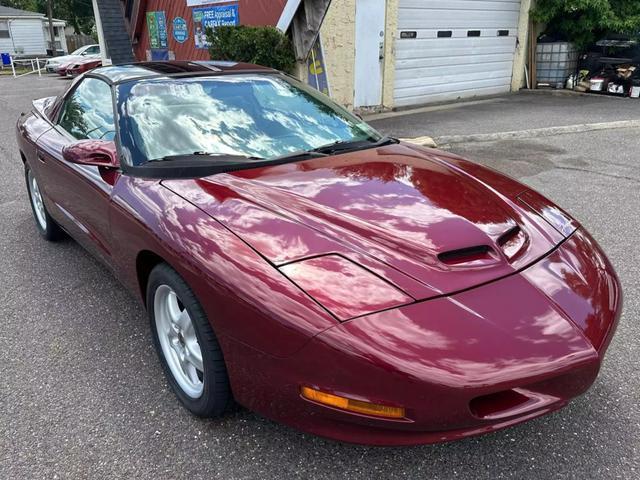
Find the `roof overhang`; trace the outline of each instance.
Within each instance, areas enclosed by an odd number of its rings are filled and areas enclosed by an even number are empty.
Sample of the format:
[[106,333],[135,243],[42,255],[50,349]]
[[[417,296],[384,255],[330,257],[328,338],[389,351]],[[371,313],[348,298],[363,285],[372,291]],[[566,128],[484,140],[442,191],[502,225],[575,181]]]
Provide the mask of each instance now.
[[32,15],[18,15],[20,16],[14,15],[15,16],[7,15],[0,15],[0,19],[9,19],[13,20],[28,19],[43,19],[46,17],[42,14],[36,14]]

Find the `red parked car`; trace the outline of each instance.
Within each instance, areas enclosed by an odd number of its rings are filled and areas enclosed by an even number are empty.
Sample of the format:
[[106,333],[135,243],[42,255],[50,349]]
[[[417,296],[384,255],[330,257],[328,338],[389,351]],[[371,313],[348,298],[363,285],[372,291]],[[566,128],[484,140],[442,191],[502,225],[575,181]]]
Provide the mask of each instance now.
[[72,67],[76,63],[74,62],[70,62],[61,65],[55,69],[55,71],[58,75],[63,76],[63,77],[67,75],[67,70]]
[[501,174],[448,153],[407,144],[383,136],[321,94],[279,72],[251,65],[209,62],[159,62],[99,68],[79,78],[62,96],[35,101],[33,110],[18,120],[17,135],[37,229],[49,241],[68,233],[109,267],[146,305],[157,352],[176,396],[194,415],[221,416],[233,402],[302,430],[346,442],[393,445],[430,443],[458,439],[507,427],[557,410],[588,389],[595,380],[619,318],[622,300],[618,278],[602,250],[580,224],[542,195]]
[[98,58],[89,58],[76,60],[61,66],[56,70],[60,76],[75,77],[90,70],[92,70],[98,67],[102,66],[102,59]]

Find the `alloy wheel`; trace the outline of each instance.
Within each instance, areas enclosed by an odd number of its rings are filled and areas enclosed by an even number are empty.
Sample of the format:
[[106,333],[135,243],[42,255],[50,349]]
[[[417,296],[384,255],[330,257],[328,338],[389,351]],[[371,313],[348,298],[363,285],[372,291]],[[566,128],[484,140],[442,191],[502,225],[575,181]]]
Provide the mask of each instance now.
[[159,340],[165,359],[174,378],[185,394],[194,399],[200,398],[204,390],[203,374],[204,370],[201,349],[195,331],[194,326],[188,312],[173,289],[167,285],[161,285],[156,290],[154,297],[154,305],[155,323]]

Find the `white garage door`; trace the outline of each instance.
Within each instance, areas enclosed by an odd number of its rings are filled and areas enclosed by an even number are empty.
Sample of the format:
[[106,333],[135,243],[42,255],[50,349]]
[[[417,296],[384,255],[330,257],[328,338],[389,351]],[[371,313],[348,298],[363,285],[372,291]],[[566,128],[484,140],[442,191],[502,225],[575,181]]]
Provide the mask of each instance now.
[[399,13],[399,30],[396,40],[396,63],[394,95],[396,106],[408,106],[506,92],[510,90],[521,0],[495,0],[491,1],[469,0],[400,0]]

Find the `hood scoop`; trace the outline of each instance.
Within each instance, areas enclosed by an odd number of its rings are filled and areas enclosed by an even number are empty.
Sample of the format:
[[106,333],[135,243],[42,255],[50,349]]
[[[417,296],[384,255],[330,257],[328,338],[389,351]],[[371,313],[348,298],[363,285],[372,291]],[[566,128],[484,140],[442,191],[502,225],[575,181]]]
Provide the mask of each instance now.
[[525,250],[529,242],[529,238],[520,226],[515,226],[499,237],[497,241],[498,246],[500,247],[507,258],[511,261]]
[[206,212],[229,229],[275,266],[282,267],[286,264],[324,255],[336,254],[372,272],[417,300],[458,292],[510,275],[545,255],[556,245],[545,229],[552,230],[522,207],[448,162],[443,157],[416,151],[404,146],[394,146],[270,167],[254,169],[192,180],[164,180],[162,184]]
[[438,259],[443,263],[450,266],[463,266],[467,267],[472,266],[477,266],[496,263],[499,262],[499,258],[493,249],[487,245],[481,245],[479,246],[475,246],[443,252],[438,255]]

